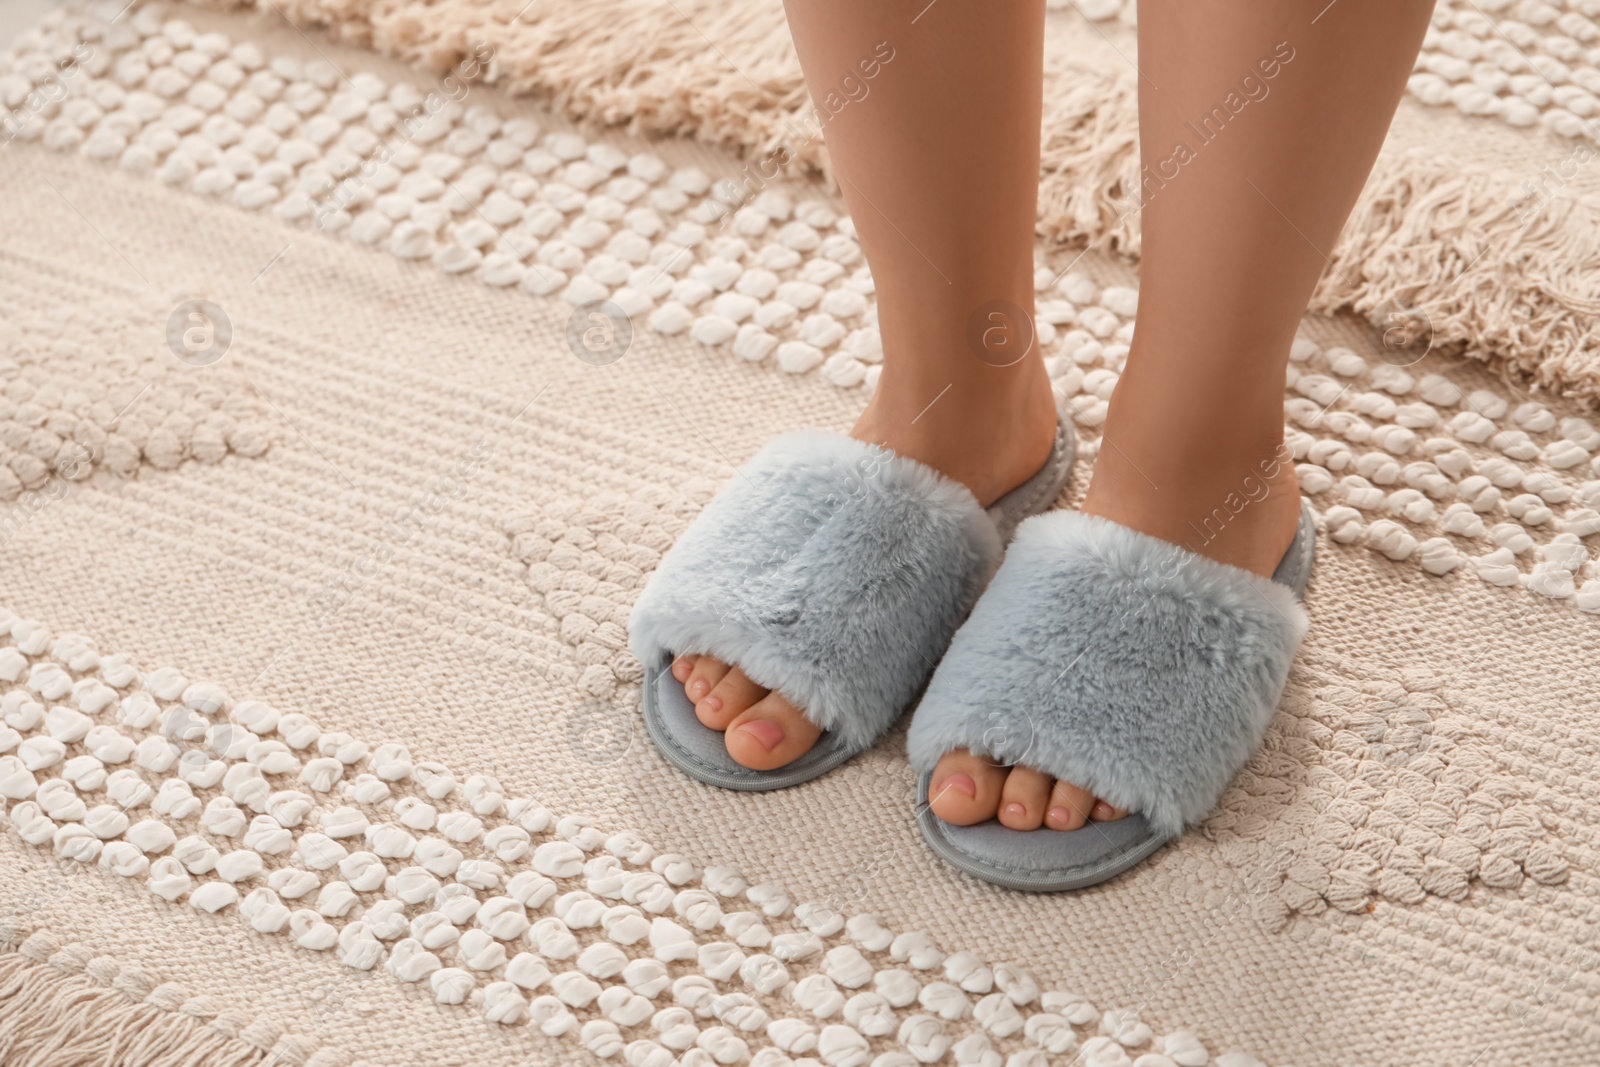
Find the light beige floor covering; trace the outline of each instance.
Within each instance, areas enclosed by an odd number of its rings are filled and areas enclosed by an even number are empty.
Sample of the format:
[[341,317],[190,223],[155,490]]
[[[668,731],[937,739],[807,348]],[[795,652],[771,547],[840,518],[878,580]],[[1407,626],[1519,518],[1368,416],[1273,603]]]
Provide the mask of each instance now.
[[[79,483],[0,544],[0,606],[153,667],[165,664],[371,742],[396,741],[462,775],[487,774],[558,813],[588,811],[600,826],[786,887],[793,900],[824,899],[992,962],[1009,961],[1106,1009],[1132,1009],[1159,1034],[1191,1029],[1214,1054],[1241,1049],[1268,1063],[1593,1063],[1597,1049],[1600,793],[1593,673],[1600,645],[1591,615],[1462,573],[1435,578],[1369,550],[1324,542],[1307,601],[1314,627],[1268,744],[1208,825],[1117,882],[1063,898],[1000,893],[945,869],[919,843],[911,817],[913,782],[898,733],[845,769],[803,788],[759,798],[713,791],[674,773],[642,737],[629,685],[602,699],[583,688],[586,665],[516,555],[506,526],[529,514],[595,528],[641,502],[652,509],[647,535],[668,536],[773,432],[806,424],[846,428],[862,396],[641,330],[621,363],[592,368],[566,350],[565,304],[483,287],[30,144],[0,151],[0,292],[17,331],[43,321],[65,342],[54,368],[100,381],[107,351],[164,366],[159,391],[201,382],[257,412],[272,435],[268,452]],[[330,1062],[465,1064],[588,1062],[579,1040],[485,1022],[472,1008],[436,1006],[428,991],[249,930],[230,909],[214,917],[154,897],[141,882],[59,860],[5,832],[0,918],[152,971],[223,1006],[304,1036]],[[1419,820],[1401,796],[1419,784],[1394,769],[1434,756],[1433,779],[1474,798],[1459,809],[1533,814],[1484,831],[1518,838],[1523,867],[1417,895],[1388,868],[1351,904],[1338,874],[1370,841],[1328,835],[1326,817]],[[418,501],[487,435],[494,452],[465,490],[327,619],[318,591],[386,543],[383,522]],[[177,296],[200,293],[225,306],[237,330],[232,351],[213,368],[186,369],[166,356],[159,330]],[[1364,327],[1318,319],[1307,334],[1371,352]],[[631,736],[615,760],[571,741],[594,725]],[[1132,283],[1127,266],[1094,253],[1083,261],[1102,283]],[[1425,364],[1472,386],[1491,384],[1480,368]]]
[[[70,494],[2,548],[9,607],[152,664],[167,663],[360,736],[400,740],[465,773],[486,772],[560,810],[587,810],[658,845],[782,881],[798,898],[859,884],[859,909],[991,959],[1007,958],[1110,1006],[1134,1004],[1159,1028],[1191,1027],[1216,1048],[1243,1047],[1271,1062],[1468,1062],[1487,1048],[1486,1062],[1585,1063],[1595,1049],[1593,971],[1550,982],[1569,946],[1593,943],[1595,744],[1588,679],[1599,645],[1588,618],[1530,601],[1510,628],[1511,596],[1467,579],[1439,583],[1370,554],[1326,549],[1308,599],[1315,630],[1287,702],[1304,705],[1320,687],[1438,676],[1451,718],[1496,738],[1502,771],[1534,783],[1551,771],[1517,739],[1543,737],[1574,761],[1553,816],[1574,868],[1564,886],[1475,891],[1459,905],[1432,898],[1412,907],[1376,900],[1370,914],[1299,917],[1282,929],[1229,902],[1237,872],[1227,850],[1197,834],[1119,882],[1064,899],[999,894],[944,870],[918,844],[910,818],[911,777],[894,738],[861,763],[806,788],[762,798],[716,793],[677,776],[637,735],[625,758],[601,767],[574,760],[560,726],[582,702],[561,646],[505,552],[502,515],[607,490],[624,498],[723,479],[774,430],[811,423],[843,428],[854,399],[643,336],[623,363],[596,369],[574,360],[557,338],[560,310],[455,281],[25,147],[6,156],[7,300],[31,293],[31,308],[83,307],[205,282],[241,327],[232,366],[281,412],[281,437],[266,458],[186,467]],[[51,863],[8,839],[7,912],[137,961],[190,988],[215,990],[367,1061],[510,1062],[512,1057],[553,1055],[552,1046],[425,1002],[381,973],[359,974],[87,870],[62,878]],[[484,432],[504,435],[472,490],[327,624],[318,627],[307,589],[364,550],[387,509],[409,504]],[[61,225],[49,179],[99,228]],[[514,430],[501,428],[540,389],[547,390]],[[107,244],[120,248],[153,283],[145,288]],[[287,245],[282,258],[257,285],[249,280]]]
[[[1333,263],[1312,304],[1321,311],[1352,309],[1387,327],[1395,314],[1428,321],[1438,343],[1512,369],[1544,387],[1594,401],[1600,377],[1594,316],[1600,308],[1600,218],[1594,193],[1600,181],[1579,148],[1599,138],[1592,123],[1578,143],[1535,126],[1515,128],[1490,118],[1459,124],[1456,110],[1424,107],[1409,96],[1393,137],[1337,247],[1323,250]],[[495,50],[491,76],[501,86],[535,95],[570,117],[654,133],[686,134],[763,161],[781,145],[801,169],[828,169],[822,138],[793,132],[812,108],[776,0],[736,4],[720,0],[622,0],[576,5],[543,0],[201,0],[223,9],[252,9],[267,23],[291,20],[443,73],[483,44]],[[1049,238],[1138,254],[1141,171],[1137,140],[1137,42],[1115,3],[1049,4],[1039,229]],[[1568,45],[1583,57],[1595,29],[1575,0],[1565,14],[1547,4],[1489,5],[1532,36],[1567,37],[1556,16],[1579,19]],[[1517,203],[1546,166],[1561,170],[1553,202],[1529,221]],[[938,14],[930,3],[890,42],[910,49]],[[1435,24],[1484,14],[1477,4],[1446,0]],[[1306,24],[1285,39],[1290,48],[1315,36],[1321,5],[1306,5]],[[1573,79],[1600,88],[1600,72],[1580,58]],[[1593,104],[1564,117],[1581,129]],[[1497,29],[1484,37],[1503,48],[1512,40]],[[1564,73],[1539,88],[1571,87]],[[1526,41],[1514,52],[1530,63]]]

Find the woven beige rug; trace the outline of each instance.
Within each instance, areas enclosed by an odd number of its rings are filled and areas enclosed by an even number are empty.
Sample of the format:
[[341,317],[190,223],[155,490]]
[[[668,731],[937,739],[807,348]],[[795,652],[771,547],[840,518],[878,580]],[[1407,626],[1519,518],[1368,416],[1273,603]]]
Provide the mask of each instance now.
[[[1322,311],[1351,308],[1385,327],[1401,320],[1426,319],[1438,344],[1496,363],[1508,363],[1546,387],[1593,400],[1600,396],[1600,335],[1592,325],[1600,307],[1600,179],[1594,166],[1600,134],[1600,29],[1591,0],[1440,0],[1397,129],[1331,259],[1313,306]],[[777,0],[590,0],[204,0],[223,8],[255,8],[264,23],[315,26],[443,73],[486,43],[495,50],[486,75],[492,82],[540,95],[569,117],[683,135],[740,150],[757,170],[827,168],[817,106],[806,93]],[[1137,254],[1140,183],[1160,180],[1138,157],[1134,0],[1049,0],[1039,232],[1049,237]],[[910,49],[938,18],[933,0],[889,44]],[[1290,49],[1314,35],[1326,9],[1310,4],[1304,26],[1284,41]],[[1241,119],[1248,104],[1238,95],[1227,109]]]
[[[112,8],[27,34],[0,68],[0,93],[60,84],[0,151],[0,287],[0,798],[0,1062],[9,1064],[390,1063],[899,1064],[1592,1064],[1600,1052],[1600,770],[1594,694],[1600,432],[1569,402],[1524,392],[1437,352],[1402,368],[1362,320],[1307,319],[1285,397],[1301,481],[1323,517],[1309,639],[1267,743],[1206,824],[1115,883],[1061,898],[1008,894],[950,872],[919,843],[901,734],[815,784],[759,798],[708,790],[671,770],[643,737],[623,624],[644,575],[734,467],[781,429],[847,426],[875,375],[871,293],[848,222],[817,187],[791,184],[719,224],[706,193],[739,164],[698,145],[578,133],[460,72],[453,89],[358,50],[205,12]],[[1138,297],[1126,262],[1041,251],[1041,335],[1091,461]],[[466,92],[314,225],[331,176],[372,156],[371,122],[462,87]],[[614,362],[567,339],[572,306],[602,293],[629,311],[632,340]]]

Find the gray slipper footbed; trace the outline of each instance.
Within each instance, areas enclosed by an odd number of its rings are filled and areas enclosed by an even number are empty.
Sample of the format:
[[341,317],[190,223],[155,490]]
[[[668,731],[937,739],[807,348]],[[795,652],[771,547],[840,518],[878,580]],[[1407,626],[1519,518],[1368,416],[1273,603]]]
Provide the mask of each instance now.
[[[1128,566],[1169,566],[1135,587],[1152,603],[1199,596],[1214,613],[1219,601],[1233,613],[1261,604],[1254,626],[1230,629],[1202,611],[1157,611],[1148,641],[1170,639],[1175,620],[1201,645],[1195,656],[1251,657],[1228,643],[1241,641],[1256,648],[1253,674],[1217,672],[1197,679],[1190,660],[1139,647],[1141,635],[1127,624],[1072,609],[1024,545],[1034,524],[1061,523],[1064,512],[1024,524],[1002,570],[953,642],[914,717],[907,745],[919,773],[918,820],[924,838],[937,854],[962,871],[1007,888],[1038,892],[1071,890],[1098,884],[1132,868],[1212,808],[1222,789],[1257,747],[1278,699],[1305,620],[1298,602],[1310,576],[1315,553],[1316,515],[1303,499],[1299,530],[1268,588],[1260,580],[1127,530],[1099,531],[1122,549],[1135,538],[1155,555],[1123,557]],[[1114,822],[1090,822],[1077,831],[1014,831],[993,820],[961,828],[935,817],[928,805],[932,766],[943,753],[957,747],[984,750],[1005,764],[1024,762],[1129,808],[1135,813]],[[1217,713],[1178,694],[1197,681],[1222,688],[1221,698],[1248,709],[1217,735],[1185,734],[1160,716],[1150,717],[1146,731],[1115,733],[1109,723],[1078,714],[1072,698],[1116,702],[1104,689],[1077,680],[1100,673],[1102,684],[1130,692],[1126,703],[1109,714],[1138,719],[1138,701],[1172,701],[1174,715]],[[1092,640],[1041,647],[1042,635],[1016,623],[1049,605],[1064,616],[1063,627],[1096,627],[1118,646],[1136,646],[1121,664]],[[1053,720],[1047,711],[1021,738],[1016,725],[982,710],[1026,700],[1046,701],[1063,691],[1063,717]],[[1019,691],[978,663],[985,657],[1012,661],[1001,670],[1049,671],[1038,692]],[[1189,676],[1167,680],[1178,687],[1152,697],[1136,676],[1167,668],[1188,669]],[[986,703],[964,704],[953,692],[970,687],[988,695]],[[1207,774],[1184,776],[1184,763],[1216,761]],[[1012,612],[995,611],[991,599],[1014,600]],[[1091,570],[1090,578],[1099,588],[1116,583]],[[1164,752],[1158,734],[1177,734]],[[1200,578],[1174,576],[1174,571],[1193,569]],[[1156,753],[1145,767],[1140,746]],[[988,630],[987,643],[965,640]],[[1060,553],[1061,543],[1050,543],[1044,550]],[[970,721],[964,734],[956,726],[962,718]],[[1076,744],[1090,749],[1088,755],[1071,751]]]
[[[667,760],[699,781],[737,791],[773,790],[815,779],[868,747],[916,701],[946,645],[999,563],[1000,553],[1020,522],[1052,506],[1070,477],[1076,450],[1076,432],[1063,405],[1052,454],[1035,476],[984,511],[965,488],[921,464],[836,434],[802,430],[771,441],[690,526],[651,577],[630,619],[630,646],[645,668],[643,711],[647,732]],[[757,684],[780,691],[824,730],[816,745],[798,760],[774,771],[755,771],[737,764],[726,752],[723,733],[703,726],[670,669],[675,656],[706,653],[738,666]]]

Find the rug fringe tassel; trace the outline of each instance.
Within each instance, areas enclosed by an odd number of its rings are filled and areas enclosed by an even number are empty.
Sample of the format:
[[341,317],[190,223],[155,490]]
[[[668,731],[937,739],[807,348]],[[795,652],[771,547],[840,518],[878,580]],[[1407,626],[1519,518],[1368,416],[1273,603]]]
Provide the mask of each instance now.
[[[831,176],[821,136],[810,136],[810,102],[776,0],[613,0],[609,3],[503,0],[436,6],[405,0],[274,0],[272,7],[296,21],[443,73],[484,40],[495,47],[494,78],[507,89],[538,95],[571,118],[651,133],[689,136],[760,159],[783,145],[799,167]],[[1387,331],[1401,318],[1436,347],[1480,358],[1541,388],[1594,403],[1600,400],[1600,326],[1594,325],[1600,306],[1600,229],[1592,209],[1567,199],[1553,199],[1530,220],[1518,219],[1518,190],[1510,177],[1440,165],[1420,158],[1381,159],[1347,226],[1311,305],[1320,312],[1353,309]],[[1050,241],[1093,245],[1137,257],[1141,184],[1136,83],[1125,76],[1054,63],[1047,69],[1038,231]],[[199,0],[214,7],[262,6],[260,0]]]
[[1549,391],[1595,402],[1600,396],[1600,220],[1592,207],[1569,198],[1552,198],[1540,206],[1520,197],[1513,178],[1482,171],[1464,171],[1414,155],[1381,160],[1345,229],[1312,301],[1312,309],[1328,312],[1348,308],[1370,319],[1379,329],[1427,330],[1435,347],[1483,358]]
[[1038,232],[1051,241],[1094,244],[1103,240],[1107,249],[1137,256],[1139,246],[1138,190],[1140,165],[1137,96],[1119,80],[1081,69],[1057,65],[1046,71],[1038,214]]
[[[1589,205],[1565,196],[1533,201],[1509,175],[1444,165],[1414,153],[1380,158],[1336,246],[1311,302],[1311,309],[1328,314],[1348,310],[1363,316],[1420,359],[1427,346],[1485,360],[1507,377],[1592,404],[1600,401],[1600,215]],[[1058,91],[1046,93],[1039,232],[1053,241],[1097,243],[1135,257],[1140,249],[1138,202],[1141,190],[1136,87],[1124,80],[1076,70],[1055,74]]]
[[143,1067],[261,1067],[268,1064],[328,1067],[345,1061],[330,1052],[314,1052],[298,1038],[283,1038],[274,1026],[258,1024],[241,1028],[253,1033],[230,1033],[208,1023],[206,1009],[197,1010],[179,987],[157,984],[141,970],[120,968],[106,956],[95,957],[81,945],[58,947],[54,937],[40,931],[24,937],[6,929],[0,935],[0,1062],[9,1067],[103,1067],[116,1064]]

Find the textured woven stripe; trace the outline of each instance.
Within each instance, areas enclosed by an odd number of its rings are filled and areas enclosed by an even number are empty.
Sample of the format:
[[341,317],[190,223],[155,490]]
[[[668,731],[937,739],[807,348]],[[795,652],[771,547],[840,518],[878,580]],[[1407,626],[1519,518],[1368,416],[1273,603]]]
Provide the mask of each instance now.
[[[1081,1048],[1107,1026],[1133,1040],[1121,1011],[1166,1037],[1191,1029],[1213,1057],[1244,1048],[1267,1062],[1463,1063],[1478,1057],[1588,1065],[1600,990],[1584,952],[1600,818],[1591,810],[1599,747],[1585,709],[1599,645],[1573,600],[1504,588],[1458,566],[1441,578],[1363,539],[1379,518],[1488,555],[1489,528],[1511,521],[1504,490],[1480,542],[1386,511],[1408,464],[1453,430],[1417,430],[1382,503],[1359,513],[1363,538],[1326,548],[1312,594],[1317,619],[1265,747],[1224,796],[1217,815],[1144,868],[1070,903],[999,895],[949,874],[918,843],[909,816],[914,782],[896,737],[833,776],[757,803],[714,795],[659,762],[636,732],[637,668],[616,643],[642,577],[733,470],[780,427],[847,427],[860,400],[813,377],[774,374],[688,340],[641,330],[628,356],[601,369],[574,359],[563,338],[568,308],[399,260],[121,173],[111,166],[14,143],[4,151],[8,388],[40,364],[87,385],[106,379],[95,353],[118,352],[118,331],[155,340],[178,297],[201,292],[222,304],[238,328],[228,358],[191,380],[265,406],[269,450],[119,477],[109,470],[72,484],[0,545],[10,607],[51,630],[88,635],[103,653],[118,651],[299,713],[325,733],[403,742],[414,756],[471,775],[494,775],[509,797],[536,796],[552,813],[589,811],[605,832],[628,831],[702,869],[732,867],[754,884],[781,883],[792,902],[829,901],[896,934],[921,933],[951,957],[1033,973],[1043,988],[1083,994],[1096,1016],[1070,1026]],[[551,1038],[534,1027],[486,1027],[479,1004],[434,1008],[435,994],[220,915],[164,900],[48,844],[27,845],[7,825],[1,908],[369,1062],[570,1063],[582,1034]],[[1382,393],[1363,331],[1348,322],[1309,320],[1304,373],[1337,379],[1335,349],[1359,350],[1368,368],[1350,394]],[[1096,294],[1073,304],[1087,310],[1126,297],[1131,275],[1116,262],[1086,257]],[[1462,444],[1475,463],[1497,456],[1579,493],[1589,475]],[[1382,449],[1343,436],[1356,423],[1302,428],[1353,459]],[[1435,370],[1466,389],[1506,390],[1476,371],[1432,359],[1412,377]],[[1030,1049],[1028,1033],[999,1038],[973,1018],[945,1022],[950,1036],[980,1029],[1005,1055]],[[397,523],[445,480],[464,482],[443,509],[413,523]],[[955,979],[855,943],[876,969],[913,971],[927,984]],[[816,1027],[854,1024],[820,1019],[785,997],[767,1009]],[[1543,449],[1578,412],[1554,400],[1555,431],[1524,429]],[[754,1054],[769,1038],[710,1014],[694,1024],[736,1030]],[[371,61],[318,42],[352,74]],[[725,912],[762,913],[750,897],[718,898]],[[467,463],[487,433],[494,451],[469,477]],[[904,1051],[897,1032],[872,1039],[872,1053]],[[773,934],[803,931],[789,919],[761,916]],[[1495,430],[1520,429],[1513,395]],[[1528,574],[1540,561],[1530,546],[1511,554]],[[657,1039],[650,1022],[623,1029],[629,1040]],[[1552,545],[1551,524],[1515,525]],[[793,962],[794,974],[821,973],[821,962]],[[1061,371],[1112,371],[1099,359]]]

